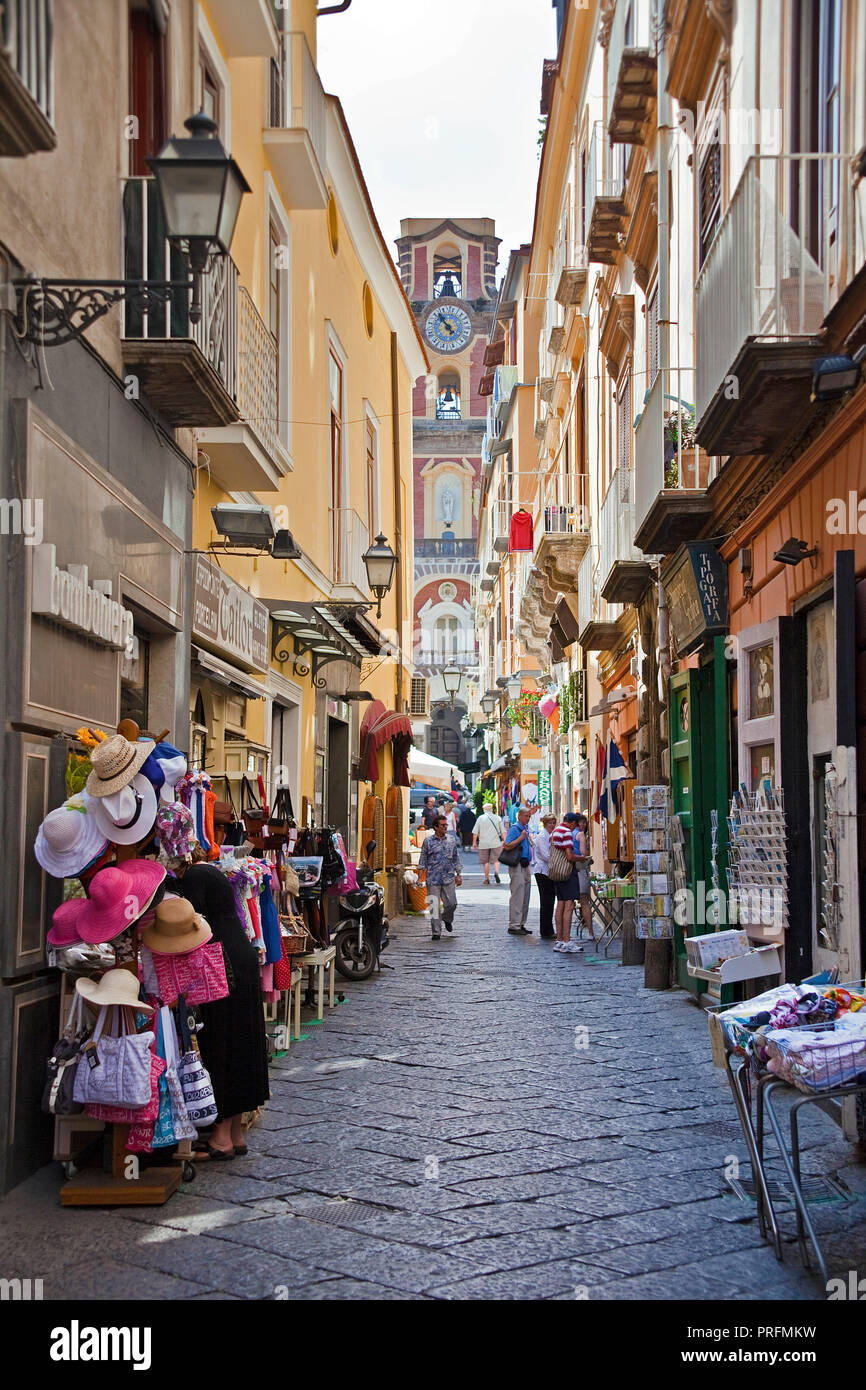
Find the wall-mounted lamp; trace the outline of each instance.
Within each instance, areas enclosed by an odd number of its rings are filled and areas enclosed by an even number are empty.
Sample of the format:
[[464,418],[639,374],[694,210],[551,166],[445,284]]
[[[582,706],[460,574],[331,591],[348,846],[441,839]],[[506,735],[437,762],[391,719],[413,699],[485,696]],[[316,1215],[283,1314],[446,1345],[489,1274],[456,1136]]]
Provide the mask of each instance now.
[[819,553],[819,547],[809,547],[807,542],[798,538],[792,537],[783,544],[773,555],[773,559],[789,566],[795,566],[808,557],[814,559]]
[[389,545],[384,534],[380,532],[362,557],[367,572],[368,586],[377,599],[377,618],[381,618],[381,605],[383,597],[391,589],[397,557]]
[[813,364],[811,402],[821,402],[839,399],[856,387],[859,381],[862,363],[866,355],[866,347],[862,347],[852,356],[841,354],[817,359]]
[[462,681],[462,672],[457,666],[448,666],[443,669],[441,673],[444,687],[446,693],[449,697],[451,710],[455,708],[455,698],[459,693]]

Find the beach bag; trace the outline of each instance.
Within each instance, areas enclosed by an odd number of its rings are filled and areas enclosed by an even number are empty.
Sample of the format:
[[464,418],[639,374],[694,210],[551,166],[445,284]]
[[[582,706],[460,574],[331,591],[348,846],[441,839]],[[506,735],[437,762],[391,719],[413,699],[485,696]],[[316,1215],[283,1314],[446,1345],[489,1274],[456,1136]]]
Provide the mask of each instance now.
[[185,1000],[180,999],[177,1012],[181,1045],[183,1052],[178,1063],[178,1074],[188,1117],[197,1130],[210,1127],[217,1120],[217,1108],[210,1076],[191,1037]]
[[151,1053],[151,1095],[149,1101],[142,1107],[119,1106],[95,1104],[90,1104],[85,1107],[87,1113],[90,1118],[112,1123],[153,1123],[158,1114],[160,1097],[159,1092],[159,1081],[167,1065],[154,1049]]
[[46,1065],[47,1076],[41,1106],[43,1113],[58,1116],[74,1115],[82,1112],[84,1106],[74,1099],[74,1085],[80,1050],[88,1032],[83,1013],[83,998],[75,991],[63,1033],[54,1046]]
[[[104,1104],[128,1107],[142,1107],[151,1100],[151,1051],[156,1037],[151,1030],[140,1033],[127,1031],[126,1006],[110,1005],[100,1008],[92,1037],[81,1050],[75,1078],[74,1099],[84,1104]],[[111,1010],[112,1022],[120,1029],[117,1036],[107,1035],[104,1030]]]
[[185,996],[188,1006],[212,1002],[227,997],[229,992],[222,947],[219,942],[211,941],[190,952],[177,955],[169,955],[153,952],[153,958],[158,984],[158,994],[164,1004],[174,1004],[180,995]]
[[551,843],[548,865],[548,878],[555,882],[564,882],[571,876],[573,865],[562,848],[555,844]]

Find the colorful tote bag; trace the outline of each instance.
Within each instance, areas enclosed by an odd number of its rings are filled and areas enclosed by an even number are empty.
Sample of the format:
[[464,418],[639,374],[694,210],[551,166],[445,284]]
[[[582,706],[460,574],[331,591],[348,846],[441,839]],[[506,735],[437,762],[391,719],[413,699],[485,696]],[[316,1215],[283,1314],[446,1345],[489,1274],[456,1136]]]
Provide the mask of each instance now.
[[170,1009],[164,1008],[161,1013],[167,1065],[165,1075],[165,1080],[170,1100],[172,1128],[177,1141],[196,1139],[197,1130],[189,1115],[178,1072],[178,1067],[180,1058],[174,1019]]
[[[126,1006],[111,1005],[100,1008],[92,1039],[81,1050],[75,1078],[74,1099],[85,1105],[98,1104],[141,1108],[151,1099],[151,1052],[154,1042],[153,1031],[138,1033],[128,1030],[129,1022],[124,1010]],[[112,1027],[118,1027],[118,1035],[105,1034],[105,1027],[110,1013]]]
[[178,1021],[183,1052],[178,1065],[178,1073],[188,1116],[197,1130],[210,1127],[217,1119],[217,1109],[210,1077],[197,1050],[192,1043],[185,1004],[181,998],[178,1008]]
[[195,1005],[212,1002],[227,997],[229,993],[222,947],[218,942],[211,941],[193,951],[179,955],[169,955],[153,952],[153,956],[160,996],[164,1004],[170,1005],[175,1003],[180,995],[184,996],[188,1005]]

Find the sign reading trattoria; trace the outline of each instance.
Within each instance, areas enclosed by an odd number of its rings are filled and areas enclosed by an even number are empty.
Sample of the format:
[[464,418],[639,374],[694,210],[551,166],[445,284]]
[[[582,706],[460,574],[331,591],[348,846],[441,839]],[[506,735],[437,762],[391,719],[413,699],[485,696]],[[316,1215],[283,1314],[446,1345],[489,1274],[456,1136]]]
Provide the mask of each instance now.
[[689,542],[680,548],[663,577],[671,625],[679,653],[685,654],[704,641],[728,632],[728,590],[726,566],[715,546],[705,542]]
[[220,652],[244,665],[260,671],[268,670],[268,609],[206,558],[200,555],[196,559],[194,582],[192,628],[194,635]]

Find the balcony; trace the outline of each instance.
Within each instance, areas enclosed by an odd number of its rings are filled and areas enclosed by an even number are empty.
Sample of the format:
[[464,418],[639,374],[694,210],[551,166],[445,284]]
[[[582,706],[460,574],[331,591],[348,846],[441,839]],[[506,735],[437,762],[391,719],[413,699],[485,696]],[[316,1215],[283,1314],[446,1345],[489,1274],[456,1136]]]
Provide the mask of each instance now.
[[457,558],[475,560],[477,552],[477,542],[474,538],[446,539],[439,538],[415,540],[414,545],[414,553],[416,558]]
[[617,620],[621,610],[618,606],[607,603],[601,596],[599,586],[599,553],[597,547],[591,546],[586,551],[580,566],[577,582],[579,642],[584,651],[602,651],[611,650],[622,636]]
[[625,466],[616,469],[601,506],[599,516],[599,577],[601,597],[613,604],[637,604],[650,583],[652,575],[651,565],[643,553],[635,546],[635,485],[633,471]]
[[714,461],[695,443],[693,398],[694,374],[693,369],[671,369],[656,375],[635,430],[634,511],[635,545],[646,555],[671,554],[682,542],[696,538],[713,510],[705,492],[714,473]]
[[[125,366],[134,374],[153,407],[173,426],[193,428],[223,427],[238,421],[238,271],[230,256],[215,259],[210,272],[202,278],[202,317],[195,325],[189,318],[189,293],[178,291],[168,304],[156,306],[145,316],[134,302],[124,303],[121,349]],[[123,193],[124,242],[124,274],[126,279],[185,280],[188,274],[183,256],[165,239],[158,191],[153,178],[132,178],[125,181]]]
[[53,0],[6,0],[0,7],[0,156],[22,157],[32,153],[53,150],[58,142],[54,127]]
[[239,292],[239,350],[238,405],[241,418],[237,423],[220,429],[200,431],[198,444],[210,461],[210,474],[227,491],[275,491],[286,472],[285,455],[278,435],[278,355],[276,342],[259,314],[246,290],[242,287]]
[[608,127],[611,141],[624,144],[641,144],[652,103],[656,94],[657,66],[654,42],[651,29],[649,0],[619,0],[614,14],[608,50]]
[[464,671],[478,669],[478,654],[475,650],[452,649],[444,644],[431,647],[422,645],[413,651],[413,663],[417,668],[439,669],[449,665],[453,665]]
[[863,263],[864,240],[856,241],[850,160],[842,155],[799,155],[751,157],[722,219],[699,274],[696,287],[697,437],[708,452],[718,455],[743,455],[770,452],[790,434],[791,424],[808,406],[812,363],[821,350],[818,340],[824,318]]
[[369,592],[363,556],[370,543],[369,531],[366,524],[355,510],[345,508],[330,509],[333,584],[330,600],[344,600],[352,602],[369,602]]
[[614,265],[626,232],[628,220],[625,198],[625,148],[612,149],[606,140],[603,122],[596,122],[593,128],[587,163],[585,194],[585,204],[589,211],[589,225],[587,235],[587,257],[592,262]]
[[278,187],[289,210],[325,209],[328,203],[328,192],[325,180],[326,166],[326,108],[324,91],[303,33],[293,33],[282,36],[280,59],[272,62],[270,126],[263,131],[262,141]]
[[566,475],[558,472],[540,481],[533,510],[534,564],[546,577],[552,589],[556,592],[573,589],[582,559],[589,543],[589,513],[586,504],[586,475],[576,474]]
[[207,6],[210,17],[227,57],[231,59],[251,57],[275,57],[278,52],[278,36],[274,18],[272,0],[249,0],[240,6],[237,0],[208,0]]

